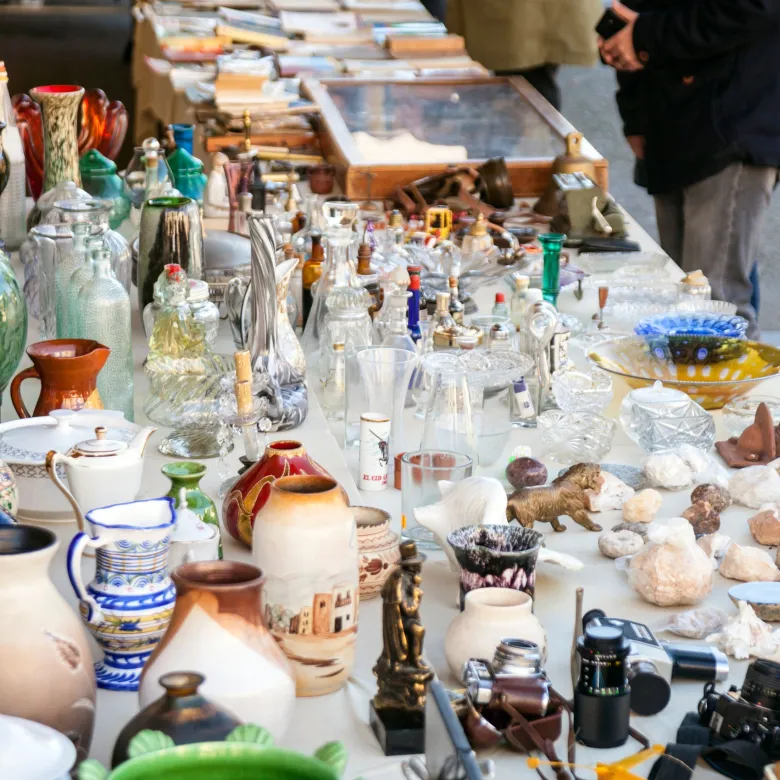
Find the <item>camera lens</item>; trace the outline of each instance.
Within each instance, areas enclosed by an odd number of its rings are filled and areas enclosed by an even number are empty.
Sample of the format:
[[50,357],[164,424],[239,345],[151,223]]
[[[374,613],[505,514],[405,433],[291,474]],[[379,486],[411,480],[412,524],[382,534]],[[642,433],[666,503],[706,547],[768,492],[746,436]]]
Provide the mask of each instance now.
[[776,713],[780,713],[780,664],[764,659],[758,659],[749,665],[741,691],[741,696],[746,702],[769,709]]
[[574,706],[574,726],[578,741],[590,747],[599,748],[612,748],[624,744],[628,737],[630,712],[630,688],[626,661],[630,647],[621,630],[611,626],[587,626],[583,635],[577,640],[577,651],[580,656],[580,676],[576,686]]
[[497,675],[509,675],[521,677],[529,677],[538,676],[542,673],[541,666],[541,653],[537,644],[526,640],[511,638],[504,638],[496,649],[493,661],[494,669]]
[[628,674],[631,690],[631,708],[634,713],[643,716],[650,716],[658,714],[668,705],[671,695],[671,686],[668,681],[661,676],[652,662],[646,660],[632,661],[628,667]]

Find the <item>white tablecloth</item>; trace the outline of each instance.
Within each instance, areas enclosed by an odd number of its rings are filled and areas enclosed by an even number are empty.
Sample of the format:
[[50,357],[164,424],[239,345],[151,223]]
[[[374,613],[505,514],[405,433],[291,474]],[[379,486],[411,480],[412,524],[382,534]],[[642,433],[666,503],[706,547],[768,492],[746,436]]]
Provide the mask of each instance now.
[[[535,611],[547,631],[549,649],[547,670],[555,686],[566,695],[570,693],[569,653],[572,641],[575,587],[585,585],[585,609],[598,607],[615,616],[632,617],[655,628],[677,609],[664,609],[645,603],[630,589],[623,574],[597,551],[597,535],[566,519],[567,531],[556,535],[547,523],[536,526],[546,535],[548,548],[578,556],[585,564],[583,571],[575,572],[544,564],[537,571]],[[361,603],[354,680],[339,692],[327,696],[297,700],[293,724],[281,744],[308,754],[328,740],[343,740],[351,758],[344,777],[400,778],[400,759],[384,757],[368,725],[368,702],[376,687],[371,670],[381,650],[381,602],[378,598]],[[272,438],[300,438],[314,459],[324,466],[344,487],[353,503],[380,507],[392,513],[394,530],[400,531],[401,492],[391,489],[378,493],[363,493],[355,488],[356,452],[346,459],[342,450],[342,424],[326,422],[314,393],[310,393],[310,412],[301,428]],[[443,645],[446,629],[457,613],[458,578],[449,568],[442,553],[432,553],[424,567],[422,616],[426,627],[425,654],[445,684],[455,686],[446,662]],[[116,734],[139,708],[136,694],[98,690],[96,727],[90,755],[108,765]],[[700,683],[674,682],[669,707],[655,718],[633,718],[632,723],[654,743],[672,742],[683,715],[695,708],[703,690]],[[159,469],[167,459],[155,449],[165,430],[153,435],[145,459],[142,497],[163,495],[169,484]],[[68,541],[76,531],[75,522],[49,526],[57,532],[61,544],[51,574],[57,586],[75,610],[77,602],[66,576],[64,559]],[[137,311],[134,311],[134,342],[136,421],[143,424],[142,402],[147,386],[141,365],[147,351]],[[746,522],[752,511],[737,507],[724,512],[721,529],[739,543],[753,544]],[[532,429],[516,429],[496,466],[476,472],[501,478],[510,451],[519,444],[530,445],[536,454],[538,434]],[[499,778],[532,777],[524,758],[503,749],[490,756],[497,761]],[[605,461],[638,465],[643,454],[620,429]],[[596,291],[587,291],[582,301],[576,301],[571,291],[563,291],[559,303],[560,310],[588,319],[597,309]],[[610,751],[578,750],[578,763],[607,762],[632,753],[638,746],[630,741],[623,748]],[[712,592],[703,603],[734,611],[726,592],[734,583],[715,573]],[[676,516],[689,505],[689,492],[666,493],[658,519]],[[423,425],[406,410],[404,451],[418,446]],[[250,552],[225,534],[225,557],[250,561]],[[214,459],[201,486],[214,498],[220,481]],[[476,294],[481,313],[490,312],[495,291],[501,287],[480,289]],[[634,222],[630,234],[647,249],[661,251]],[[741,684],[747,663],[732,662],[729,683]],[[615,398],[607,414],[615,415],[628,386],[615,382]],[[233,351],[226,323],[222,325],[218,347],[223,352]],[[597,516],[604,528],[621,521],[619,511]],[[2,420],[15,418],[7,393],[3,401]],[[760,393],[780,393],[780,380],[761,385]],[[24,384],[27,402],[34,402],[37,390],[33,381]],[[29,342],[37,341],[37,323],[31,320]],[[237,465],[242,443],[237,439],[232,459]],[[557,473],[560,465],[547,462],[550,473]],[[651,763],[638,767],[641,774],[648,772]],[[679,270],[670,264],[670,273],[680,276]],[[85,562],[85,579],[91,575]],[[720,413],[715,414],[721,432]],[[29,363],[25,356],[20,369]],[[708,771],[700,767],[697,776]]]

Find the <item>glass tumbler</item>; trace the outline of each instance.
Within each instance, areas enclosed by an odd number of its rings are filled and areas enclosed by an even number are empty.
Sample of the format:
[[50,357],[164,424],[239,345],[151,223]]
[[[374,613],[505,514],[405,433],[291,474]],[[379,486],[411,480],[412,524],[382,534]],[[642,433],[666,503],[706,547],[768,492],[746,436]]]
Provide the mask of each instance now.
[[442,497],[438,484],[440,480],[458,482],[472,475],[473,465],[472,458],[462,453],[432,449],[423,449],[403,454],[401,458],[402,520],[402,539],[413,540],[421,547],[431,549],[439,549],[432,532],[417,523],[414,517],[414,509],[439,502]]
[[543,249],[543,267],[542,290],[544,300],[556,306],[560,289],[560,252],[567,237],[563,234],[549,233],[539,235],[538,239]]
[[476,457],[476,444],[473,413],[469,387],[467,370],[462,364],[458,366],[448,365],[438,366],[432,382],[426,409],[421,449],[441,449]]
[[359,447],[360,429],[360,415],[367,412],[387,414],[391,419],[390,458],[402,449],[404,404],[411,377],[418,360],[416,353],[388,347],[374,347],[357,352],[353,367],[347,367],[347,398],[345,420],[345,448]]

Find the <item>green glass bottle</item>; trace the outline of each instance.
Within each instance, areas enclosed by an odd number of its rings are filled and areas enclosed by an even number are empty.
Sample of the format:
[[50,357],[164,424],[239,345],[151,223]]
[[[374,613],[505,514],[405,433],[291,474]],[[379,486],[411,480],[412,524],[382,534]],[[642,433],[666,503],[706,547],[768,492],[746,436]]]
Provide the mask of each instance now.
[[177,147],[170,155],[168,161],[173,177],[173,183],[182,196],[191,198],[201,206],[203,202],[203,196],[207,182],[207,177],[203,172],[203,163],[182,147]]
[[543,251],[543,272],[542,285],[543,299],[556,306],[560,288],[560,252],[567,235],[554,233],[539,234],[538,239],[542,245]]
[[68,293],[70,278],[74,272],[87,262],[86,241],[91,231],[91,223],[86,220],[72,223],[71,228],[73,238],[71,250],[60,258],[55,270],[56,325],[56,332],[57,338],[67,338],[69,326]]
[[[207,470],[206,466],[196,461],[167,463],[160,470],[171,482],[171,487],[166,495],[178,501],[181,489],[186,489],[187,505],[204,523],[208,523],[220,528],[218,511],[214,502],[200,487],[200,482]],[[223,558],[222,544],[220,539],[219,550],[219,559]]]
[[116,230],[128,216],[130,211],[130,204],[123,196],[123,183],[117,172],[117,167],[115,163],[103,155],[96,149],[92,149],[80,158],[79,167],[82,179],[82,188],[95,198],[99,198],[111,202],[111,208],[109,216],[109,225],[112,230]]

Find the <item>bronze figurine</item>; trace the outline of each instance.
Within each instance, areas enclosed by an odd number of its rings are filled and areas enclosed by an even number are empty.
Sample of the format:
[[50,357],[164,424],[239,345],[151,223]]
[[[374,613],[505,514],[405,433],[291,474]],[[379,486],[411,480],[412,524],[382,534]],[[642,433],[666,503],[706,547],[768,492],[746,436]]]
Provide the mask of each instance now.
[[397,755],[424,751],[424,714],[427,686],[435,674],[422,658],[425,629],[418,615],[423,592],[420,586],[424,557],[417,554],[416,543],[406,540],[400,546],[401,558],[397,567],[390,575],[382,588],[383,610],[382,620],[383,634],[383,650],[373,670],[378,679],[378,691],[372,702],[370,717],[372,727],[387,755]]
[[559,517],[567,515],[580,525],[591,531],[600,531],[602,527],[592,521],[586,509],[585,489],[599,490],[600,466],[592,463],[580,463],[573,466],[547,486],[534,488],[522,488],[514,492],[508,499],[506,514],[508,522],[516,519],[522,527],[533,528],[535,521],[550,522],[555,532],[565,531],[566,527],[560,522]]

